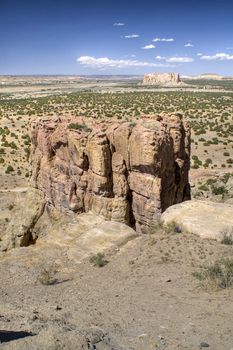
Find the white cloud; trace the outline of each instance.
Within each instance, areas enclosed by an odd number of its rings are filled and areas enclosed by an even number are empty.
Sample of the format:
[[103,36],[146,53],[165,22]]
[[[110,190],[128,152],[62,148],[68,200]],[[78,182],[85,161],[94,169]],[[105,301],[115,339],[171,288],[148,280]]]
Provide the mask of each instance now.
[[171,58],[167,58],[166,61],[166,62],[175,63],[186,63],[193,62],[194,60],[193,58],[189,57],[169,57]]
[[138,38],[140,36],[137,34],[133,34],[129,35],[126,35],[125,38],[130,39],[134,38]]
[[156,59],[159,60],[163,60],[169,63],[186,63],[193,62],[194,60],[193,58],[189,57],[170,57],[156,56]]
[[174,67],[174,65],[159,63],[150,62],[134,60],[124,60],[112,59],[105,57],[101,58],[97,58],[90,56],[82,56],[77,59],[78,64],[79,63],[87,67],[100,69],[115,68],[139,67]]
[[221,60],[219,61],[233,60],[233,55],[231,55],[224,53],[215,53],[217,54],[210,56],[212,55],[204,55],[200,57],[200,59],[205,60],[211,61],[212,60]]
[[151,41],[156,42],[173,42],[176,40],[173,38],[155,38]]
[[125,23],[119,22],[117,22],[112,25],[114,26],[125,26]]
[[184,47],[191,47],[195,46],[191,43],[189,42],[185,44]]
[[148,49],[152,49],[156,48],[156,46],[152,44],[148,44],[150,45],[146,45],[143,47],[141,48],[147,50]]
[[197,53],[197,56],[202,56],[204,54],[200,53]]
[[155,57],[157,58],[155,59],[162,60],[166,60],[166,57],[160,56],[159,55]]

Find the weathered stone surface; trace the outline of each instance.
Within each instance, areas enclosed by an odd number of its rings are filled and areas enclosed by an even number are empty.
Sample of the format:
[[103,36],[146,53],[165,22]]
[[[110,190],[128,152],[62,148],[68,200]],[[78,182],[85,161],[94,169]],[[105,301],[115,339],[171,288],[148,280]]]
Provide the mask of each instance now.
[[173,84],[177,84],[182,82],[178,73],[150,73],[152,74],[148,74],[144,75],[143,82],[142,84],[145,85],[156,85]]
[[167,224],[174,222],[190,233],[194,233],[203,238],[208,238],[220,240],[223,239],[224,234],[233,234],[233,205],[224,203],[219,203],[207,201],[193,200],[190,201],[186,201],[182,203],[174,205],[170,207],[163,213],[161,218],[164,223]]
[[[146,232],[148,228],[167,207],[174,204],[190,198],[188,177],[190,148],[190,132],[188,124],[184,121],[181,114],[144,117],[134,123],[114,121],[102,123],[88,118],[85,124],[82,118],[69,119],[63,118],[38,119],[32,123],[32,150],[31,154],[32,166],[32,184],[43,191],[48,202],[62,211],[86,212],[91,211],[104,217],[109,220],[114,220],[130,224],[140,232]],[[77,128],[71,127],[71,123],[75,123]]]
[[1,240],[0,245],[0,251],[8,250],[12,248],[26,246],[33,243],[36,238],[33,235],[33,231],[34,227],[41,216],[43,214],[46,202],[43,194],[41,191],[31,188],[26,192],[26,194],[22,199],[21,195],[16,193],[15,198],[15,207],[12,211],[11,219],[7,228]]

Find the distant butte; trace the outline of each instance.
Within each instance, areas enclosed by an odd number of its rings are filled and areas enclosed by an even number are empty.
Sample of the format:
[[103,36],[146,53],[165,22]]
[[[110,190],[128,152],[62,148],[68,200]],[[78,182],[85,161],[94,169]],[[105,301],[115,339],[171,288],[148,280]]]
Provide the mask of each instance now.
[[171,86],[179,84],[181,84],[181,82],[180,75],[177,73],[151,73],[149,74],[145,74],[143,80],[142,85],[162,85]]

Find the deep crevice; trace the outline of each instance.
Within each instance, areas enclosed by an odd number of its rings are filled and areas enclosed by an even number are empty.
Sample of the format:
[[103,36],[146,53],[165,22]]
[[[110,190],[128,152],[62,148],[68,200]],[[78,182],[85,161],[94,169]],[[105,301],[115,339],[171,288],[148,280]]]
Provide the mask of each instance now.
[[129,205],[129,225],[134,229],[136,229],[136,221],[133,210],[133,190],[130,189],[129,182],[128,183],[129,172],[127,168],[126,169],[125,175],[128,186],[128,191],[126,199]]

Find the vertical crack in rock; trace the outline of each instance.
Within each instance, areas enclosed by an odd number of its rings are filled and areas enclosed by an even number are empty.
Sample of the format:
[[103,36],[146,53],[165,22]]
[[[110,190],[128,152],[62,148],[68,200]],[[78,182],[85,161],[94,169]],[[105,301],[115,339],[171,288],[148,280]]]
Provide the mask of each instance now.
[[149,227],[157,220],[159,215],[169,206],[190,198],[188,177],[190,150],[190,127],[180,114],[163,115],[158,116],[143,117],[133,123],[114,121],[102,123],[90,118],[87,119],[84,127],[82,118],[61,118],[37,119],[32,126],[32,184],[43,191],[47,200],[60,210],[66,212],[73,211],[78,213],[91,211],[104,217],[108,220],[113,220],[129,224],[139,232],[147,232]]

